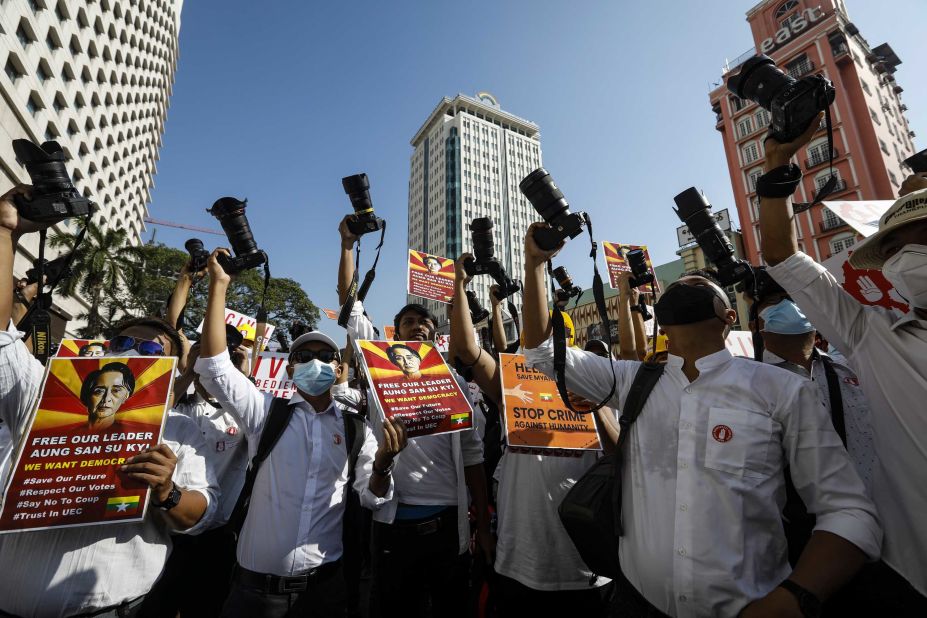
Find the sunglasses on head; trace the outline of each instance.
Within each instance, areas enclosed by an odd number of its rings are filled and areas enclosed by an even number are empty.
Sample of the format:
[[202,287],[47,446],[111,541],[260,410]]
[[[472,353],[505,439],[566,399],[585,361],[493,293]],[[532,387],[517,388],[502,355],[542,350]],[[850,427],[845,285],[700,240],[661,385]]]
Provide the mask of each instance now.
[[144,356],[164,356],[165,353],[163,345],[155,341],[140,339],[128,336],[117,336],[110,341],[109,350],[110,353],[120,353],[135,350]]
[[290,362],[294,364],[311,362],[313,360],[317,359],[324,363],[330,363],[338,360],[339,354],[331,349],[315,350],[310,350],[304,349],[291,353]]

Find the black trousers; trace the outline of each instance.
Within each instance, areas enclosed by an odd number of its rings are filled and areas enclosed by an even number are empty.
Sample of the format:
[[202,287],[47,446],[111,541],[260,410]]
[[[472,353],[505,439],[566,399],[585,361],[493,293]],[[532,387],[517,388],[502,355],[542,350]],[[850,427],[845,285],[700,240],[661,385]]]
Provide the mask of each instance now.
[[881,618],[927,618],[927,598],[919,593],[900,575],[882,561],[865,565],[853,580],[835,594],[824,604],[823,613],[824,618],[842,618],[846,616],[877,616]]
[[371,617],[376,618],[427,618],[464,618],[468,604],[468,576],[469,554],[459,555],[457,520],[457,506],[447,509],[435,517],[416,523],[405,522],[389,525],[374,521],[372,535],[372,555],[373,577],[371,592]]
[[243,583],[237,579],[233,582],[231,592],[223,608],[221,616],[225,618],[345,618],[347,611],[345,580],[342,566],[339,562],[337,567],[327,571],[325,575],[311,580],[306,590],[298,592],[280,593],[272,593]]
[[595,588],[591,587],[583,590],[546,591],[532,589],[514,579],[497,575],[494,581],[495,587],[495,596],[499,618],[518,618],[522,616],[530,616],[534,618],[566,618],[570,616],[581,616],[585,618],[604,618],[608,612],[608,602],[611,595],[612,584]]
[[625,618],[669,618],[666,614],[654,606],[630,583],[622,573],[613,581],[614,589],[609,616]]

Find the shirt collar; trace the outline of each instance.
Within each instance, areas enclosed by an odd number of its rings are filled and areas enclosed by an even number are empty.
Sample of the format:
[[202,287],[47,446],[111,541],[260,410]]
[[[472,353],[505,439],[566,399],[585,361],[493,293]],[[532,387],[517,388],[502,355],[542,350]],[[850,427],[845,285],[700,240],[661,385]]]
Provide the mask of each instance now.
[[[695,367],[700,372],[717,368],[727,363],[733,359],[733,355],[726,348],[703,357],[695,361]],[[684,363],[684,358],[672,354],[668,354],[667,361],[667,366],[681,369]]]
[[897,320],[890,326],[890,330],[894,331],[898,328],[911,322],[917,322],[916,326],[927,329],[927,320],[922,320],[917,316],[916,311],[912,308],[909,312],[905,314]]
[[312,413],[318,415],[333,413],[339,420],[342,416],[342,411],[333,398],[328,408],[322,412],[318,412],[297,392],[294,393],[289,402],[289,406],[303,404],[304,410]]

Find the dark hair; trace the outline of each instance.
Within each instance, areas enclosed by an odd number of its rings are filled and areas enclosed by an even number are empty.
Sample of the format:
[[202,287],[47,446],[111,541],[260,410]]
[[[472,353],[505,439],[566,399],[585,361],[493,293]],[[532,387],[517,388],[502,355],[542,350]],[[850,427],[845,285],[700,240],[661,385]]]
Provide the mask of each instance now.
[[93,341],[86,344],[79,349],[78,355],[81,356],[88,350],[92,347],[101,347],[105,352],[106,348],[105,342],[101,341]]
[[422,258],[422,262],[424,263],[430,260],[434,261],[435,262],[440,266],[440,261],[437,257],[429,255],[426,255],[426,256]]
[[131,370],[126,364],[119,362],[111,362],[90,373],[84,380],[81,387],[80,399],[85,406],[90,406],[90,396],[98,378],[105,373],[117,372],[122,374],[124,384],[129,391],[129,395],[133,394],[136,386],[135,377]]
[[680,278],[684,277],[695,276],[701,277],[706,279],[723,289],[724,287],[718,277],[718,273],[716,270],[709,268],[704,268],[698,269],[683,274]]
[[424,318],[429,319],[436,328],[438,323],[435,316],[423,305],[416,303],[410,303],[405,306],[398,312],[394,318],[394,326],[397,337],[399,334],[401,318],[407,313],[413,312]]
[[120,323],[111,330],[109,339],[125,330],[135,327],[148,327],[159,331],[163,334],[170,340],[173,354],[172,356],[180,357],[183,348],[181,337],[177,330],[164,319],[154,316],[144,316],[146,317],[130,318]]
[[421,356],[419,352],[404,344],[394,344],[387,348],[386,352],[387,356],[391,363],[392,363],[398,367],[399,365],[397,361],[396,356],[395,349],[405,349],[409,351],[414,354],[421,360]]
[[584,345],[584,351],[592,352],[598,355],[601,350],[606,356],[611,356],[610,352],[606,343],[599,339],[591,339]]

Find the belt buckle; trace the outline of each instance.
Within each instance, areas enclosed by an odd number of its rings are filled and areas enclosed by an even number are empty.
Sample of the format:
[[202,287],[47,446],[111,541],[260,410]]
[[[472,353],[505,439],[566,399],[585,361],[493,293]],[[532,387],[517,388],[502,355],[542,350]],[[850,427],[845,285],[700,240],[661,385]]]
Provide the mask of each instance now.
[[417,524],[415,529],[418,535],[425,535],[432,534],[438,531],[440,523],[440,518],[435,518],[435,519]]
[[278,588],[280,593],[289,593],[302,592],[307,590],[308,586],[307,577],[281,577]]

